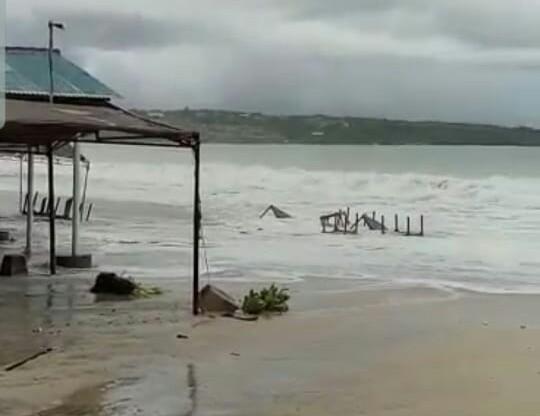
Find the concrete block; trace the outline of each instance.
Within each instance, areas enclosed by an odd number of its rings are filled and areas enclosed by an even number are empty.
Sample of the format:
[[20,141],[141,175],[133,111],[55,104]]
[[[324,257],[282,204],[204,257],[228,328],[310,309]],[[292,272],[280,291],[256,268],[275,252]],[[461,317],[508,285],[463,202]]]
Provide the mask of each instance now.
[[10,277],[20,275],[27,275],[28,271],[26,257],[22,255],[5,255],[3,258],[1,267],[0,268],[0,276]]
[[206,312],[233,313],[239,308],[235,301],[232,297],[222,290],[210,285],[206,285],[199,293],[199,304],[201,311]]
[[83,255],[71,256],[65,256],[61,255],[56,257],[57,265],[61,267],[75,269],[87,269],[92,268],[92,255],[88,254]]

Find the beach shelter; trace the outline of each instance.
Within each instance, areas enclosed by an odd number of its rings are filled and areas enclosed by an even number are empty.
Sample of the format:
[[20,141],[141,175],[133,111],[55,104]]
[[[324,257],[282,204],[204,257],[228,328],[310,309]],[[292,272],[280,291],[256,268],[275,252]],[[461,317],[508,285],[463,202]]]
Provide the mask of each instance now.
[[[88,143],[104,145],[150,146],[191,149],[194,156],[193,275],[193,313],[198,313],[198,304],[200,213],[200,141],[198,132],[184,130],[134,114],[112,103],[112,99],[120,96],[82,69],[62,56],[58,49],[53,52],[54,68],[53,76],[55,84],[53,102],[49,102],[50,94],[48,79],[49,70],[47,58],[48,50],[39,48],[8,48],[6,50],[6,120],[4,128],[0,130],[0,148],[45,154],[48,162],[48,199],[55,201],[54,164],[54,152],[68,144]],[[49,265],[51,274],[56,274],[56,235],[54,210],[49,211]],[[79,158],[78,154],[74,159],[74,167]]]

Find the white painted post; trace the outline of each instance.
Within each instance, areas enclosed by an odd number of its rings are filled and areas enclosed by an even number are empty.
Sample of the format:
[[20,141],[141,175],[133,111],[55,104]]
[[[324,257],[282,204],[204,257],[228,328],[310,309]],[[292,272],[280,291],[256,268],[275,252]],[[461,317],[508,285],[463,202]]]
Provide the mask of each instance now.
[[72,211],[73,209],[72,218],[72,255],[73,257],[77,256],[78,252],[79,233],[80,215],[80,146],[79,142],[74,142],[73,145],[73,198]]
[[34,160],[32,147],[28,145],[28,166],[27,183],[28,203],[27,207],[26,240],[26,254],[30,256],[32,251],[32,238],[33,218],[34,214],[33,210],[34,188]]
[[20,153],[19,157],[20,157],[19,163],[20,161],[19,170],[19,214],[22,214],[23,208],[23,161],[24,155]]

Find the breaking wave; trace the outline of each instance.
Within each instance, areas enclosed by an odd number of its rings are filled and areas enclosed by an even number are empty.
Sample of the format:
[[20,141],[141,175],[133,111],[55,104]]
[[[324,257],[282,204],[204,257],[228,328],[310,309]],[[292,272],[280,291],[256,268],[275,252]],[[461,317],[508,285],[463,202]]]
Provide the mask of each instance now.
[[[431,171],[406,164],[398,172],[393,163],[391,169],[375,169],[366,160],[341,163],[342,158],[313,167],[314,162],[282,163],[284,156],[274,149],[265,161],[247,159],[239,162],[233,153],[203,159],[201,185],[205,232],[208,242],[208,252],[217,279],[294,281],[307,280],[312,276],[384,283],[419,284],[437,287],[498,293],[540,293],[539,264],[536,260],[540,247],[540,175],[533,166],[529,176],[522,166],[519,177],[508,169],[500,169],[486,157],[489,169],[479,172],[469,165],[467,175],[455,169],[429,167]],[[88,194],[89,200],[98,201],[96,215],[101,215],[100,207],[111,201],[121,207],[108,224],[85,231],[97,250],[109,248],[115,256],[103,259],[104,264],[124,263],[124,251],[137,249],[138,253],[162,253],[162,262],[170,258],[170,248],[186,251],[173,262],[159,265],[132,263],[133,270],[160,271],[161,275],[175,275],[179,262],[188,259],[192,197],[193,167],[189,154],[154,153],[151,160],[145,160],[145,152],[128,160],[97,153],[92,156]],[[425,215],[427,236],[423,239],[406,239],[398,236],[364,232],[353,238],[320,234],[318,216],[346,206],[361,213],[373,211],[390,219],[399,213],[402,228],[405,216],[410,216],[413,227],[417,227],[419,214]],[[18,186],[19,163],[15,160],[0,160],[0,190],[15,191]],[[58,194],[69,195],[71,191],[71,167],[59,165],[56,170]],[[259,219],[258,215],[268,204],[275,204],[294,216],[289,222],[271,218]],[[133,225],[123,213],[149,202],[172,209],[138,209],[148,216]],[[46,165],[37,165],[36,190],[46,191]],[[485,150],[502,161],[506,149]],[[309,160],[315,150],[302,148],[302,157]],[[171,224],[178,216],[180,223]],[[216,147],[215,154],[224,150]]]

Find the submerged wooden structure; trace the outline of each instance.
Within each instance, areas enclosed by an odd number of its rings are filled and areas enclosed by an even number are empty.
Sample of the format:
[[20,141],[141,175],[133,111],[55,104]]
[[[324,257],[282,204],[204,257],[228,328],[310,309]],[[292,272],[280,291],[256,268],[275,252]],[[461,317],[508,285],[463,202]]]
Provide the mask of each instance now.
[[277,207],[273,205],[269,205],[259,216],[262,220],[270,211],[276,218],[281,219],[285,219],[292,218],[292,216],[286,212]]
[[348,208],[345,210],[339,210],[339,211],[321,216],[320,219],[323,234],[324,233],[333,233],[354,234],[358,234],[358,226],[360,222],[360,219],[357,213],[354,221],[351,221],[350,214],[350,209]]
[[[360,224],[372,231],[379,231],[383,234],[387,233],[388,229],[385,223],[385,217],[383,214],[378,221],[376,218],[376,211],[370,216],[366,213],[360,215],[356,212],[354,221],[351,220],[350,207],[333,213],[320,216],[320,220],[323,233],[358,234]],[[424,237],[424,215],[419,216],[420,229],[417,233],[411,230],[411,221],[409,216],[406,217],[406,231],[401,231],[399,227],[399,217],[397,213],[394,216],[394,233],[405,236],[409,236]]]

